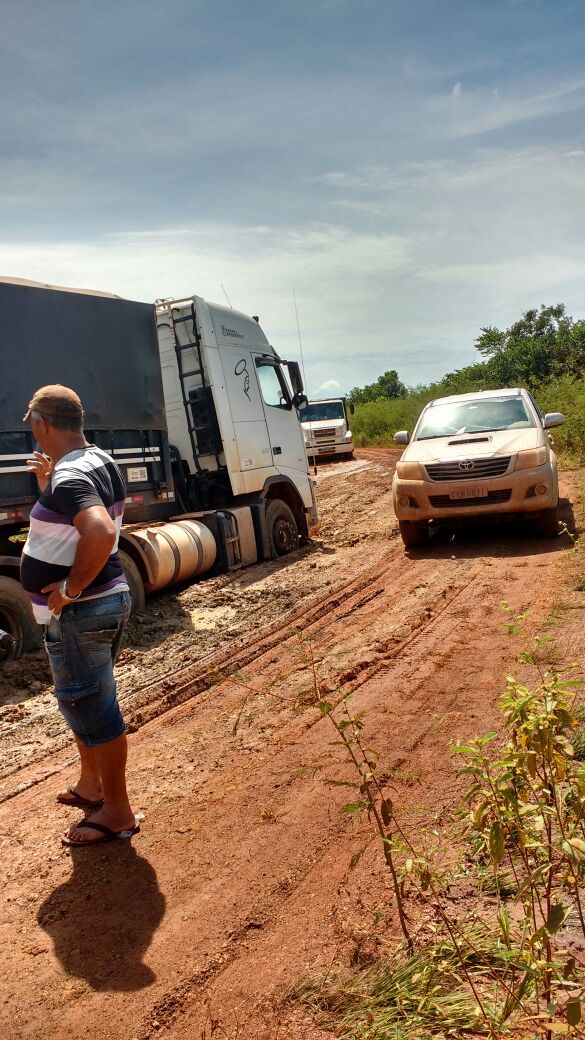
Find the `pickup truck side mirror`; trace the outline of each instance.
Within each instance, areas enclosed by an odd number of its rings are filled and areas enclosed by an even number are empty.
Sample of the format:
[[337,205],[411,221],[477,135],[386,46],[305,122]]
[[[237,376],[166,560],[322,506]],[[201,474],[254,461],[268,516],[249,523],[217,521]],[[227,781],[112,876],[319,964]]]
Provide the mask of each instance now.
[[355,411],[355,408],[353,403],[351,401],[349,404],[349,411],[351,415],[353,415]]
[[[288,361],[290,362],[286,362],[293,391],[295,397],[303,394],[304,390],[303,380],[298,362]],[[296,404],[295,407],[299,407]]]
[[545,430],[553,427],[557,427],[561,425],[565,422],[565,417],[562,413],[558,412],[554,412],[545,414],[543,423]]
[[302,393],[295,393],[292,400],[294,406],[297,410],[301,410],[305,408],[308,403],[308,399],[306,395]]
[[393,438],[394,443],[408,445],[410,441],[410,436],[407,430],[396,432]]

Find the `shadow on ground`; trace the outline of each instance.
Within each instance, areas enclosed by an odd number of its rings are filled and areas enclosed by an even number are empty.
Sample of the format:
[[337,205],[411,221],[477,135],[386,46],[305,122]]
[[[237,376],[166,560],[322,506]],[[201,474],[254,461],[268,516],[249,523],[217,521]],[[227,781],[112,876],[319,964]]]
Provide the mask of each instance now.
[[148,861],[138,854],[129,840],[121,840],[98,848],[71,850],[73,872],[68,880],[49,895],[39,909],[37,919],[40,926],[51,938],[56,955],[68,976],[83,980],[94,990],[131,992],[145,988],[155,982],[155,974],[142,960],[165,913],[165,899],[159,888],[156,873]]

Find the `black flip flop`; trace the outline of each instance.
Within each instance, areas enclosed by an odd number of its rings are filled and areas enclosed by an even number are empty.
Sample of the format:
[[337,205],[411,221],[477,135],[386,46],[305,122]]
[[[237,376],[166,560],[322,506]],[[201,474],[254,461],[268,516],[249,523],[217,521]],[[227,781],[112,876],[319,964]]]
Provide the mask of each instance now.
[[105,836],[94,841],[79,841],[66,836],[61,839],[63,845],[73,847],[86,847],[100,845],[109,842],[122,839],[127,839],[140,832],[140,826],[137,822],[134,827],[119,831],[115,831],[104,825],[92,821],[88,819],[85,819],[75,826],[79,828],[85,828],[94,830],[99,832]]
[[89,800],[82,796],[72,787],[68,787],[66,792],[72,796],[72,799],[68,799],[58,796],[56,800],[58,804],[80,808],[91,809],[96,810],[102,807],[103,803],[103,799],[96,801]]

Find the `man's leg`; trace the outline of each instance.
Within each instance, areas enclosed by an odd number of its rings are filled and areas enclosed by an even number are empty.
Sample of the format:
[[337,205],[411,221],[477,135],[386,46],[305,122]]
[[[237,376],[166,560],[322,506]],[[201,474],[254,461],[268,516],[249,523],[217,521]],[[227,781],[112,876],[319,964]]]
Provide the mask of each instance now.
[[[103,788],[98,764],[96,758],[94,748],[87,747],[76,736],[75,738],[80,759],[80,774],[78,782],[74,786],[75,791],[83,798],[94,803],[103,800]],[[67,791],[59,792],[58,800],[66,804],[69,800],[73,801],[73,797]]]
[[[94,822],[99,823],[115,831],[129,829],[135,826],[135,817],[129,802],[126,784],[127,737],[125,733],[115,739],[92,748],[102,782],[104,805],[89,817]],[[79,828],[74,825],[70,828],[69,835],[77,841],[100,841],[100,833],[87,828]]]

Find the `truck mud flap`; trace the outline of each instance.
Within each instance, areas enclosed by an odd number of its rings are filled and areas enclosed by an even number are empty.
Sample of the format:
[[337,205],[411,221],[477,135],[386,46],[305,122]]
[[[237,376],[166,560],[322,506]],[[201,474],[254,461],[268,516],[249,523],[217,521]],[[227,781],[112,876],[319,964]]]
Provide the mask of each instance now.
[[264,500],[260,502],[251,504],[249,509],[251,510],[258,551],[258,561],[267,561],[271,559],[271,555],[266,527],[265,518],[266,503]]

